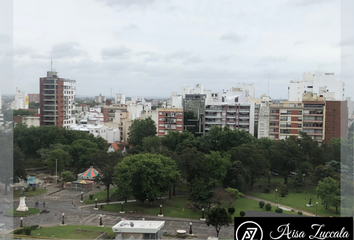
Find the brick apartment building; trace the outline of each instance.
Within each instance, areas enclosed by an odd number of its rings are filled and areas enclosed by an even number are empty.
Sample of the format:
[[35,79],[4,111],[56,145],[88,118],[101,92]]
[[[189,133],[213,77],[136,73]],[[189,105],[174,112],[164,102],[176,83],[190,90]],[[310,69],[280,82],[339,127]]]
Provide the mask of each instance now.
[[75,123],[73,118],[71,117],[72,111],[75,109],[76,81],[57,77],[57,72],[53,71],[47,71],[47,77],[40,78],[40,125],[55,125],[59,127],[64,127],[68,129],[70,125]]
[[183,130],[183,108],[159,108],[158,111],[158,122],[157,126],[158,132],[158,136],[163,136],[167,135],[169,131],[175,131],[182,132]]

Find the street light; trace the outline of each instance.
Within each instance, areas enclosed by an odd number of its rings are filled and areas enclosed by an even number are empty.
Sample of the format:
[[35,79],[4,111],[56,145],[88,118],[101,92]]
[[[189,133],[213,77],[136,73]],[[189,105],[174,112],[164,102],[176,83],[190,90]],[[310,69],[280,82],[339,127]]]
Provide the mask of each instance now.
[[276,193],[276,204],[277,202],[277,193],[278,189],[275,189]]
[[316,218],[317,216],[317,212],[318,202],[316,202]]
[[192,235],[192,222],[190,222],[190,225],[189,234]]
[[63,212],[62,214],[62,221],[61,226],[62,226],[66,225],[64,219],[65,214]]
[[120,213],[125,213],[123,206],[124,202],[120,203],[123,205],[121,205],[121,209]]
[[102,220],[102,215],[101,213],[99,218],[100,220],[99,226],[102,227],[103,227]]
[[161,217],[163,217],[162,210],[162,205],[160,205],[160,212],[158,216]]
[[83,192],[81,192],[81,198],[80,202],[83,202]]
[[202,218],[200,220],[204,221],[205,220],[204,213],[204,208],[202,208]]
[[23,226],[23,217],[21,217],[20,220],[20,228],[24,227]]
[[56,161],[56,181],[58,184],[58,180],[57,169],[57,159],[55,159]]
[[97,197],[95,200],[95,206],[94,210],[98,210],[97,203]]

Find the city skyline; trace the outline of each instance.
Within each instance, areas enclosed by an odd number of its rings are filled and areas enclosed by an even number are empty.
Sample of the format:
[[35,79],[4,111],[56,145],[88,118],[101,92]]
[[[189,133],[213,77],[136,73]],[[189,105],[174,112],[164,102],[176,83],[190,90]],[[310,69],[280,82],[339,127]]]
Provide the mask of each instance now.
[[[217,1],[188,1],[188,3],[177,1],[110,1],[81,0],[73,1],[34,1],[28,2],[18,0],[14,2],[14,83],[13,90],[16,86],[27,93],[39,93],[38,80],[51,70],[51,61],[59,77],[77,80],[77,95],[86,96],[95,96],[99,94],[109,97],[121,92],[127,96],[154,96],[168,97],[173,90],[180,94],[181,87],[202,83],[205,88],[216,92],[233,87],[242,82],[255,84],[256,98],[263,94],[268,94],[275,99],[286,99],[288,94],[287,89],[291,80],[301,80],[303,72],[334,72],[337,80],[341,80],[341,47],[347,43],[340,38],[340,2],[320,0],[308,2],[302,0],[261,2]],[[352,89],[352,83],[345,82],[345,89]],[[352,91],[346,90],[345,97],[351,97]],[[4,89],[3,94],[7,94],[10,89]]]

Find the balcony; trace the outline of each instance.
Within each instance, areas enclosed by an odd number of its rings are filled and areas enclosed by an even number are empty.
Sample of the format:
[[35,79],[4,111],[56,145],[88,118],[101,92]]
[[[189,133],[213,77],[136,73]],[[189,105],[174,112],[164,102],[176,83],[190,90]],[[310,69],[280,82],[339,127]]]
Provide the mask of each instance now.
[[249,116],[241,116],[243,115],[239,116],[239,119],[249,119]]
[[216,112],[217,113],[222,112],[222,109],[205,109],[205,112]]
[[249,125],[249,122],[245,122],[239,121],[239,125]]
[[236,117],[236,115],[227,115],[227,118],[231,118],[235,119]]
[[227,112],[234,112],[234,113],[238,110],[235,108],[229,108],[228,107]]
[[217,124],[221,124],[221,121],[207,121],[206,119],[205,124],[210,124],[214,125]]
[[219,115],[205,115],[205,118],[215,119],[216,118],[220,118],[223,116]]
[[249,113],[250,111],[250,109],[239,109],[239,113]]

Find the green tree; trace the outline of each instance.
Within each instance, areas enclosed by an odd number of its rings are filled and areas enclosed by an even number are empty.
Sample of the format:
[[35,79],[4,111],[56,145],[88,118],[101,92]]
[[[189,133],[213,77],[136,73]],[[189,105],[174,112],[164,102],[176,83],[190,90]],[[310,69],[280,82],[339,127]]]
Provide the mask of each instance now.
[[74,164],[73,164],[76,168],[76,172],[78,173],[93,165],[91,160],[91,156],[95,154],[99,151],[98,145],[95,143],[89,140],[83,139],[78,139],[80,140],[75,140],[71,145],[69,151],[70,156],[73,160]]
[[323,181],[325,178],[330,177],[336,180],[338,180],[340,179],[340,175],[339,174],[335,172],[333,168],[329,166],[320,165],[316,167],[313,176],[312,174],[312,179],[313,183],[317,185],[319,181]]
[[129,128],[128,137],[128,142],[134,146],[140,146],[140,148],[143,144],[143,140],[145,137],[154,136],[156,135],[156,126],[154,121],[149,117],[150,118],[142,119],[138,119],[134,120]]
[[229,213],[227,212],[225,208],[221,208],[217,207],[218,208],[211,209],[211,210],[208,214],[206,221],[207,226],[209,226],[211,225],[215,228],[218,238],[221,228],[225,226],[229,226],[229,224],[231,221],[231,217]]
[[27,174],[25,168],[25,159],[24,155],[21,150],[17,145],[18,144],[14,144],[13,147],[13,162],[14,160],[13,167],[13,174],[14,182],[18,182],[21,180],[27,180]]
[[231,149],[229,152],[231,156],[231,162],[239,161],[243,163],[241,164],[246,167],[246,168],[250,174],[250,182],[249,184],[251,192],[253,186],[259,178],[269,172],[270,166],[269,159],[265,158],[266,154],[264,150],[260,149],[257,143],[247,143]]
[[323,181],[319,181],[316,190],[316,192],[318,196],[322,201],[322,205],[326,206],[326,211],[331,206],[335,207],[337,215],[338,213],[338,207],[339,207],[341,203],[340,188],[339,182],[334,179],[330,177],[326,177]]
[[161,154],[166,156],[169,154],[169,150],[165,147],[162,144],[161,138],[157,136],[148,136],[143,139],[143,143],[142,148],[143,152],[148,153],[157,154]]
[[302,173],[300,172],[302,171],[296,171],[296,174],[293,179],[293,183],[295,187],[297,192],[299,192],[305,185],[305,181]]
[[30,102],[29,105],[29,109],[38,109],[40,105],[40,103],[32,102]]
[[[177,167],[175,162],[169,158],[158,154],[137,154],[133,155],[127,156],[115,166],[115,182],[117,187],[117,191],[123,191],[126,193],[121,197],[127,198],[130,193],[139,201],[143,203],[147,200],[152,202],[165,193],[170,190],[173,185],[180,177]],[[123,187],[127,188],[129,189],[123,189]]]
[[98,176],[96,176],[95,181],[99,183],[101,183],[101,182],[105,185],[107,193],[106,199],[106,203],[110,201],[110,187],[113,183],[114,179],[114,168],[123,158],[123,154],[119,151],[107,153],[107,151],[100,151],[94,155],[92,161],[100,170]]
[[69,154],[65,151],[61,149],[55,149],[50,152],[48,157],[45,161],[46,164],[48,169],[52,171],[52,176],[55,169],[56,170],[59,172],[61,171],[66,167],[64,166],[69,166],[71,162],[71,158]]

